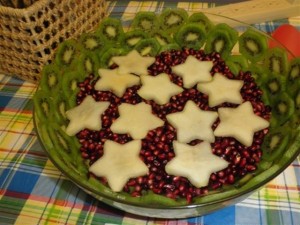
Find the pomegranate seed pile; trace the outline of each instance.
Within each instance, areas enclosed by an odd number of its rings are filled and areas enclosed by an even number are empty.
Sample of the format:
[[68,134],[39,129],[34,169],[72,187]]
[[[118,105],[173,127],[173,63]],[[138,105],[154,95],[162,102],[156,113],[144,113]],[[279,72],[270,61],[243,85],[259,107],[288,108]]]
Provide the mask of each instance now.
[[[260,161],[262,155],[261,146],[264,137],[268,131],[267,128],[261,131],[255,133],[253,144],[249,147],[245,147],[233,138],[223,137],[216,137],[216,141],[212,144],[213,153],[218,156],[223,158],[230,163],[227,168],[218,172],[211,174],[208,186],[200,188],[194,187],[186,178],[169,175],[165,172],[164,166],[174,157],[174,153],[172,143],[176,138],[176,131],[167,121],[164,126],[151,131],[147,135],[142,141],[142,149],[140,153],[141,158],[149,168],[149,173],[145,176],[135,178],[128,181],[123,190],[129,193],[133,196],[140,196],[148,190],[174,199],[179,198],[185,198],[189,204],[194,197],[204,195],[210,191],[221,187],[227,184],[233,184],[238,179],[256,170],[257,165]],[[216,107],[210,108],[208,105],[208,96],[200,92],[195,88],[186,89],[181,93],[172,97],[168,103],[164,105],[159,105],[152,101],[148,101],[141,98],[136,92],[141,86],[135,86],[128,88],[125,94],[120,98],[107,91],[97,91],[93,88],[97,80],[93,75],[89,75],[83,82],[79,83],[80,91],[77,96],[77,104],[80,104],[87,95],[93,96],[96,101],[108,101],[112,103],[102,116],[102,124],[103,128],[99,131],[94,131],[86,129],[79,132],[77,136],[81,144],[80,150],[83,159],[89,160],[90,165],[92,164],[103,155],[103,147],[105,140],[109,139],[122,144],[126,143],[132,140],[131,136],[124,134],[116,134],[111,131],[110,127],[114,120],[119,116],[117,108],[121,103],[125,103],[136,104],[143,101],[151,105],[155,115],[166,121],[166,114],[177,112],[182,110],[188,100],[192,100],[203,110],[217,111],[218,107],[237,107],[233,104],[224,103]],[[255,113],[265,119],[270,120],[270,107],[264,105],[261,99],[262,93],[254,81],[249,72],[240,72],[238,76],[234,76],[218,53],[205,54],[202,50],[184,49],[182,50],[173,50],[164,52],[156,56],[156,61],[148,69],[149,74],[154,76],[166,72],[174,83],[182,87],[182,78],[171,73],[171,67],[183,63],[188,56],[192,55],[201,60],[209,60],[213,61],[214,65],[211,71],[212,75],[217,72],[221,73],[231,79],[237,79],[245,81],[241,91],[243,99],[251,102]],[[200,140],[194,140],[188,144],[194,145],[200,142]],[[213,129],[219,124],[218,120],[213,124]],[[102,182],[106,182],[104,178],[98,178]],[[112,68],[117,66],[113,64]]]

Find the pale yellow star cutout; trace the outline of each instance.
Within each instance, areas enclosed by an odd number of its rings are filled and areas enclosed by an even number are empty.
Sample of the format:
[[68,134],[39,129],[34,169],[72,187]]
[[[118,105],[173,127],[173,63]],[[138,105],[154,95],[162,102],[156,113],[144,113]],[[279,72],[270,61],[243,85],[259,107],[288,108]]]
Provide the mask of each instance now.
[[217,172],[227,167],[229,163],[223,159],[217,156],[212,153],[212,149],[210,143],[204,141],[194,146],[174,141],[173,144],[175,155],[173,159],[166,164],[165,169],[168,174],[176,176],[181,176],[187,178],[194,186],[198,188],[203,187],[208,185],[211,173]]
[[123,74],[132,73],[138,75],[146,75],[148,74],[148,70],[147,68],[155,62],[155,58],[154,57],[146,56],[142,56],[135,50],[131,50],[127,55],[123,56],[118,56],[112,57],[112,61],[118,65],[118,72],[119,74]]
[[143,102],[142,102],[135,105],[133,105],[126,103],[121,104],[118,109],[120,116],[112,123],[111,130],[115,133],[126,134],[126,133],[130,134],[133,139],[142,139],[146,136],[149,131],[158,127],[163,126],[164,121],[155,116],[152,112],[151,106]]
[[198,83],[197,87],[198,91],[199,91],[208,95],[209,99],[209,107],[213,107],[226,102],[228,103],[241,104],[243,101],[240,91],[242,87],[244,82],[241,80],[236,80],[230,79],[219,73],[216,73],[213,77],[212,81],[204,83]]
[[70,121],[66,129],[66,133],[70,136],[74,135],[78,132],[83,129],[100,130],[102,127],[101,114],[109,107],[110,103],[108,102],[96,102],[92,96],[87,96],[82,102],[81,104],[67,111],[66,112],[66,116]]
[[183,88],[171,82],[169,77],[167,74],[163,73],[156,76],[143,75],[141,78],[142,87],[138,90],[138,94],[143,98],[147,100],[153,100],[157,103],[161,105],[168,103],[171,97],[182,92]]
[[122,97],[124,93],[125,93],[127,88],[140,84],[140,78],[134,75],[130,74],[118,74],[117,69],[109,70],[111,69],[99,69],[99,75],[101,78],[96,82],[95,86],[95,90],[104,91],[111,91],[116,95],[119,97]]
[[256,115],[253,110],[252,104],[248,101],[240,105],[236,108],[219,108],[218,111],[220,120],[220,124],[216,128],[214,132],[214,136],[225,137],[232,137],[244,145],[248,147],[252,145],[254,133],[258,131],[266,128],[269,126],[269,122],[261,117]]
[[141,140],[136,140],[132,141],[125,144],[120,144],[113,141],[107,140],[104,144],[103,156],[100,158],[90,166],[89,171],[99,177],[104,177],[106,178],[111,189],[115,192],[120,192],[123,188],[130,178],[133,178],[145,175],[148,173],[148,168],[140,158],[139,156],[141,148]]
[[167,120],[172,126],[176,128],[177,132],[177,139],[179,142],[188,143],[193,140],[199,139],[204,140],[210,142],[214,142],[215,138],[213,134],[212,125],[216,120],[218,116],[217,112],[201,110],[193,101],[189,100],[186,104],[184,108],[181,112],[171,113],[166,116]]
[[197,84],[199,82],[207,82],[211,81],[212,77],[210,73],[211,70],[213,66],[213,62],[211,61],[201,61],[196,58],[195,57],[190,55],[191,56],[188,56],[185,62],[181,64],[172,67],[172,72],[181,77],[182,77],[183,81],[183,86],[186,88],[190,88]]

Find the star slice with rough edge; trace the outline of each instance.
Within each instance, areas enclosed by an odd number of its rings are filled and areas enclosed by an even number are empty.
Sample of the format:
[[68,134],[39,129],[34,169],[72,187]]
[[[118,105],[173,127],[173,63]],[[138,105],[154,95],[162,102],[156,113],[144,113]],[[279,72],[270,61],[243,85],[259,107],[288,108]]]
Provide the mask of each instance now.
[[252,145],[254,133],[261,130],[266,128],[269,126],[269,122],[261,117],[255,114],[252,106],[251,102],[247,101],[240,105],[236,108],[219,108],[218,111],[220,120],[219,124],[214,131],[214,135],[220,137],[232,137],[244,145],[248,147]]
[[72,136],[79,132],[79,131],[83,129],[100,130],[102,127],[101,115],[103,114],[105,110],[109,107],[110,103],[108,102],[96,102],[92,96],[87,96],[82,102],[81,104],[67,111],[66,112],[66,116],[70,121],[66,129],[66,133],[70,136]]
[[115,120],[111,126],[111,130],[115,133],[125,134],[128,133],[134,139],[142,139],[146,136],[149,131],[158,127],[163,126],[164,121],[155,116],[152,112],[151,106],[143,102],[133,105],[126,103],[121,104],[118,108],[119,114],[120,116]]
[[138,75],[147,75],[148,73],[148,67],[154,63],[155,62],[155,58],[154,57],[146,56],[142,56],[135,50],[131,50],[127,55],[123,56],[116,56],[112,57],[112,61],[118,65],[118,73],[121,74],[125,74],[132,73]]
[[174,149],[175,157],[168,162],[165,167],[166,172],[171,175],[178,176],[186,177],[194,186],[198,188],[203,187],[208,185],[211,173],[217,172],[223,169],[227,168],[229,163],[223,159],[213,154],[211,146],[209,142],[204,141],[194,146],[193,146],[175,141],[173,141],[173,145]]
[[140,158],[139,156],[141,148],[141,140],[134,140],[125,144],[120,144],[111,140],[107,140],[104,144],[103,156],[93,163],[89,169],[89,171],[99,177],[104,177],[106,178],[111,189],[115,192],[120,192],[123,188],[130,178],[133,178],[146,175],[148,172],[148,168]]
[[157,103],[161,105],[168,103],[171,97],[182,92],[183,88],[171,82],[169,77],[166,73],[161,73],[160,75],[154,76],[144,75],[140,77],[141,79],[142,86],[139,91],[138,89],[138,94],[143,98],[147,100],[153,100]]
[[208,82],[212,80],[212,76],[210,72],[213,66],[213,62],[211,61],[201,61],[196,58],[195,57],[190,55],[191,56],[188,56],[185,62],[181,64],[172,67],[172,72],[177,75],[183,78],[183,86],[186,88],[190,88],[200,82]]
[[193,101],[189,100],[182,111],[169,114],[166,116],[167,120],[172,126],[176,128],[177,132],[177,141],[184,143],[188,143],[191,141],[198,139],[210,142],[215,142],[215,137],[213,133],[212,126],[218,117],[218,113],[217,112],[201,110]]
[[95,85],[95,89],[99,91],[112,91],[116,96],[120,97],[124,96],[123,95],[126,91],[126,89],[135,85],[139,85],[140,83],[140,78],[132,74],[118,74],[117,69],[109,70],[111,69],[99,69],[99,75],[101,78],[97,81]]
[[244,83],[242,80],[237,80],[229,79],[223,75],[219,73],[216,73],[213,77],[212,81],[204,83],[198,83],[197,87],[198,91],[208,95],[209,106],[214,107],[220,104],[227,102],[227,103],[240,104],[244,101],[241,95],[240,91]]

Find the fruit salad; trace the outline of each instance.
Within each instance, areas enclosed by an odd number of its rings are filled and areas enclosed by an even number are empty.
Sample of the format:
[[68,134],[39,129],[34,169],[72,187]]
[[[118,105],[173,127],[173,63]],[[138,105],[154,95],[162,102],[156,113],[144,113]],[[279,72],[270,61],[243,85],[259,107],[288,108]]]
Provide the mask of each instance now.
[[[71,39],[62,43],[57,50],[55,59],[44,67],[42,79],[34,99],[35,111],[39,134],[48,150],[69,172],[81,177],[87,184],[112,196],[133,201],[146,201],[171,205],[190,204],[205,196],[221,193],[243,186],[257,174],[270,168],[294,138],[291,127],[297,129],[299,120],[299,59],[288,60],[286,51],[278,46],[269,50],[266,35],[250,27],[240,35],[235,29],[224,23],[215,24],[203,13],[188,15],[186,11],[179,9],[166,9],[160,15],[150,12],[139,12],[133,20],[130,30],[124,30],[120,20],[109,18],[104,19],[95,32],[82,35],[78,40]],[[233,48],[238,48],[239,54],[233,54]]]

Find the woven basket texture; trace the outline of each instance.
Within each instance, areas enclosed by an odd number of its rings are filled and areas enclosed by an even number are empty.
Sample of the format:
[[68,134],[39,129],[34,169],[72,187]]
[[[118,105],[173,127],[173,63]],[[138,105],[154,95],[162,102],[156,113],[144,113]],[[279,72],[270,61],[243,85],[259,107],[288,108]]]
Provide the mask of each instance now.
[[41,71],[44,65],[50,63],[54,55],[58,44],[67,39],[79,37],[82,33],[94,30],[101,20],[106,14],[106,0],[39,0],[27,8],[21,9],[16,9],[8,7],[0,6],[0,73],[16,76],[22,79],[36,83],[41,79]]

